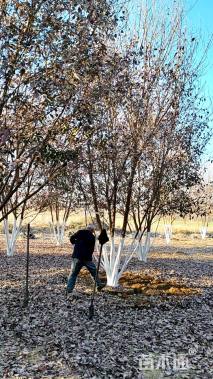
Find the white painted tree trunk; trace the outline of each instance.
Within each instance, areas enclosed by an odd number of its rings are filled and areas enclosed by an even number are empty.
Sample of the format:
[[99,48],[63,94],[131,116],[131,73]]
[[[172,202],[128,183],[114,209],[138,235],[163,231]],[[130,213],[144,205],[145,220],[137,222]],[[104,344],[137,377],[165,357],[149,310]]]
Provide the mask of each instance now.
[[147,262],[148,253],[149,253],[151,245],[151,232],[147,232],[142,238],[140,242],[138,239],[137,243],[136,252],[138,257],[140,261]]
[[51,227],[54,238],[58,246],[59,246],[63,245],[64,241],[64,236],[66,224],[66,222],[64,222],[60,223],[59,221],[55,223],[51,222],[50,223],[50,227]]
[[12,256],[15,254],[16,242],[21,230],[22,220],[23,219],[19,219],[19,220],[14,217],[13,223],[12,232],[9,231],[9,224],[8,219],[5,219],[3,220],[4,224],[4,230],[5,234],[6,246],[7,256]]
[[129,246],[125,248],[125,243],[124,238],[121,238],[119,243],[116,246],[114,238],[112,238],[110,244],[103,245],[102,262],[101,260],[102,266],[105,270],[107,278],[107,285],[113,287],[117,287],[119,284],[119,280],[121,276],[126,268],[134,253],[134,242]]
[[164,231],[166,242],[168,245],[171,243],[172,235],[172,225],[170,224],[165,224],[164,227]]
[[205,239],[207,235],[207,227],[206,226],[202,226],[200,229],[200,234],[202,239]]

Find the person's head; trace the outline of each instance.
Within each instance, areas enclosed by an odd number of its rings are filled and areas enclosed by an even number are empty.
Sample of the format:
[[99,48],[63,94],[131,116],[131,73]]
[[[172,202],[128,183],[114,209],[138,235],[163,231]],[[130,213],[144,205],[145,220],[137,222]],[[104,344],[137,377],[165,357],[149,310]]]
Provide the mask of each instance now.
[[94,224],[90,224],[87,226],[87,230],[92,231],[90,232],[95,233],[95,225]]

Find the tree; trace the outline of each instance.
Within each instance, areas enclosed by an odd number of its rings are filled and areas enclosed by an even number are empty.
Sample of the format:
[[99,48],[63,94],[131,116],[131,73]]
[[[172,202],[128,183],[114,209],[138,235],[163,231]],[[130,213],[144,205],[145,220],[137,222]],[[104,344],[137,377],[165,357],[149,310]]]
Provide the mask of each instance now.
[[49,210],[51,215],[50,226],[57,245],[62,245],[64,241],[64,235],[67,224],[67,222],[71,212],[75,211],[78,205],[78,194],[76,185],[78,172],[74,164],[70,164],[57,177],[57,180],[52,181],[45,190],[42,195],[42,201],[41,199],[37,202],[40,207],[42,203],[42,208]]
[[[61,149],[60,144],[70,138],[74,140],[77,135],[84,132],[79,120],[84,112],[82,104],[87,98],[87,84],[98,75],[105,38],[112,30],[116,21],[111,8],[111,1],[101,0],[98,5],[96,1],[71,1],[63,0],[59,3],[55,1],[26,1],[12,0],[7,2],[1,0],[0,18],[1,16],[0,35],[0,142],[1,153],[0,164],[0,212],[7,206],[7,213],[1,216],[0,221],[14,210],[8,207],[9,201],[25,183],[32,171],[43,170],[47,162],[48,172],[44,180],[37,186],[36,191],[32,191],[27,194],[28,200],[44,187],[50,180],[56,176],[67,160],[72,159],[68,150],[66,155],[65,146]],[[26,199],[18,199],[16,207],[21,205]]]
[[[132,251],[141,247],[141,240],[146,229],[150,233],[151,224],[169,193],[175,188],[175,183],[178,179],[178,189],[193,185],[198,179],[199,158],[206,141],[207,118],[206,110],[202,108],[196,89],[198,66],[195,61],[196,47],[196,40],[186,33],[183,23],[183,10],[175,6],[163,14],[159,10],[159,3],[155,1],[146,6],[141,13],[141,20],[138,31],[127,45],[120,47],[116,45],[108,47],[115,66],[106,79],[103,74],[101,78],[105,88],[99,93],[102,115],[99,128],[89,137],[85,146],[85,160],[84,164],[89,180],[97,222],[101,227],[100,210],[105,209],[108,215],[108,221],[112,238],[111,249],[106,259],[108,274],[112,278],[108,281],[115,285],[123,271],[120,267],[120,262],[131,209],[135,212],[135,205],[132,200],[138,178],[138,172],[139,166],[143,166],[139,185],[142,193],[142,215],[139,211],[138,229]],[[121,239],[116,249],[114,242],[116,216],[120,213],[124,216],[121,231]],[[128,258],[125,262],[123,268],[128,263]],[[104,66],[106,72],[108,67]]]

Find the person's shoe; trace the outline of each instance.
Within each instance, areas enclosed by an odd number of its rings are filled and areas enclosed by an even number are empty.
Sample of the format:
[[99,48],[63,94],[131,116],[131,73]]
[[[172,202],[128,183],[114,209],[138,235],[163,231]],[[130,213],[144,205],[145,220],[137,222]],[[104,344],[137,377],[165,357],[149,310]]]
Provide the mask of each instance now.
[[72,295],[72,291],[69,291],[67,288],[66,291],[66,298],[69,299]]
[[72,300],[77,299],[81,296],[80,295],[75,289],[71,291],[68,290],[67,293],[67,299]]
[[100,292],[106,285],[106,283],[101,283],[101,284],[97,286],[97,291]]

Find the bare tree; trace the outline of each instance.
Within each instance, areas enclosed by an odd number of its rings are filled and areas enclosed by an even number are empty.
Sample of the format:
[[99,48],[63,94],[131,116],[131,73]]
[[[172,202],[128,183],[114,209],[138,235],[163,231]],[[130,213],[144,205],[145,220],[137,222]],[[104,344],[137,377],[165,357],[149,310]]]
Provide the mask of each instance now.
[[[142,8],[140,20],[132,38],[126,45],[116,45],[108,47],[114,67],[106,79],[102,73],[101,80],[104,84],[104,89],[99,92],[102,115],[100,119],[100,128],[97,127],[98,120],[96,118],[96,133],[91,136],[85,146],[86,153],[85,164],[90,182],[91,191],[98,225],[101,227],[100,210],[105,209],[108,215],[108,221],[112,238],[111,250],[105,261],[113,278],[111,282],[116,283],[123,271],[119,266],[131,210],[135,213],[135,206],[132,201],[141,164],[144,170],[140,173],[140,185],[143,195],[142,214],[139,210],[136,243],[140,247],[144,230],[150,231],[153,219],[158,214],[163,203],[163,199],[175,186],[175,180],[179,181],[178,188],[196,183],[200,156],[206,140],[207,116],[197,98],[196,84],[199,65],[195,60],[197,44],[195,38],[187,34],[183,22],[184,18],[183,10],[174,3],[174,7],[167,12],[161,13],[159,7],[159,2],[153,1],[152,6],[148,3]],[[123,219],[121,231],[121,240],[116,250],[114,240],[116,215],[122,211]],[[131,31],[127,30],[125,35],[129,36]],[[122,267],[126,267],[127,259]],[[133,243],[133,252],[135,248]]]

